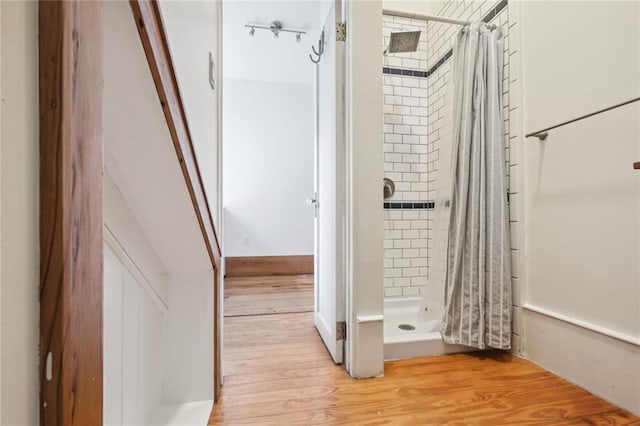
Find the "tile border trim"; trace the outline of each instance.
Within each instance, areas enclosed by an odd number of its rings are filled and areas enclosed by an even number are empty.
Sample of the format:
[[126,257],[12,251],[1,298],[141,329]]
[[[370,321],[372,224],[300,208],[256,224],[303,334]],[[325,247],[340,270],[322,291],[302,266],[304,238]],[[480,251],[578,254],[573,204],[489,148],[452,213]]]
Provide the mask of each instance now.
[[388,210],[401,209],[426,209],[431,210],[435,208],[435,201],[428,201],[426,202],[383,202],[384,209]]
[[383,74],[387,74],[412,77],[425,78],[429,76],[429,71],[423,71],[406,69],[389,67],[383,67]]

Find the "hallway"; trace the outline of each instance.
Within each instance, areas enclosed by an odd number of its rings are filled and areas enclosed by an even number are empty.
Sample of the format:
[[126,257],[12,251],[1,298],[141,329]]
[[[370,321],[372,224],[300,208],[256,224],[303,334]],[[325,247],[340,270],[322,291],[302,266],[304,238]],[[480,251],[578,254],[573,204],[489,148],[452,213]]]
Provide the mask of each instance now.
[[[525,360],[500,353],[454,355],[389,362],[385,363],[385,377],[379,379],[351,380],[341,366],[334,365],[314,328],[312,311],[278,314],[225,317],[224,337],[225,341],[225,378],[221,400],[214,410],[210,424],[297,425],[320,424],[407,424],[508,425],[515,424],[540,425],[574,425],[593,424],[640,425],[639,419]],[[224,302],[234,307],[234,296],[248,304],[253,283],[258,286],[253,297],[264,309],[283,312],[287,310],[286,300],[293,304],[293,310],[312,305],[312,280],[296,277],[263,277],[231,280]]]

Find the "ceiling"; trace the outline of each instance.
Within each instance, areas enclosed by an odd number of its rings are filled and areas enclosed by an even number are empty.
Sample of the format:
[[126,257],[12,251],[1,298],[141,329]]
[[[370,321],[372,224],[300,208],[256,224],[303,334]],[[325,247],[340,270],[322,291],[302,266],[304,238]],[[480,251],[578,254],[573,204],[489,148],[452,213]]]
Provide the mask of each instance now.
[[[316,45],[320,31],[321,14],[326,8],[326,0],[269,1],[263,0],[244,1],[238,0],[223,0],[223,70],[224,78],[312,84],[314,76],[314,67],[308,57],[312,45]],[[244,25],[248,23],[258,23],[267,25],[274,20],[280,20],[284,27],[306,30],[307,34],[302,36],[302,43],[297,43],[293,33],[281,33],[279,39],[275,39],[269,30],[257,30],[252,38]]]

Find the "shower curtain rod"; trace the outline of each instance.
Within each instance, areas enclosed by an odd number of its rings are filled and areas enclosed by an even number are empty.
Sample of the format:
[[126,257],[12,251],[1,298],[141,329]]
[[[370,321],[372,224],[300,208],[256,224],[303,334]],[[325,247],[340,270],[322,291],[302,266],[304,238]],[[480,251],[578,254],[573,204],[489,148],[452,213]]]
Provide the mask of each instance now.
[[387,9],[382,10],[383,15],[387,15],[407,18],[446,23],[458,25],[465,25],[470,24],[470,22],[432,15],[418,14],[414,13],[410,13],[398,11]]

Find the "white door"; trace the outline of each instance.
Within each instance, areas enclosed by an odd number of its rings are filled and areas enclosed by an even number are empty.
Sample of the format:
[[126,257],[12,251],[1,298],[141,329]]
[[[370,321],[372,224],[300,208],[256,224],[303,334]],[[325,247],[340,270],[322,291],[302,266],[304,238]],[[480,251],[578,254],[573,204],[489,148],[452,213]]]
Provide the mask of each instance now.
[[324,50],[319,63],[316,67],[316,134],[314,151],[315,159],[314,199],[315,211],[315,298],[314,302],[315,318],[315,325],[327,348],[336,363],[343,363],[344,340],[336,333],[340,322],[344,324],[345,317],[344,298],[344,230],[344,134],[343,111],[343,60],[344,42],[336,41],[336,23],[341,22],[341,7],[339,2],[334,2],[323,27],[324,35]]

